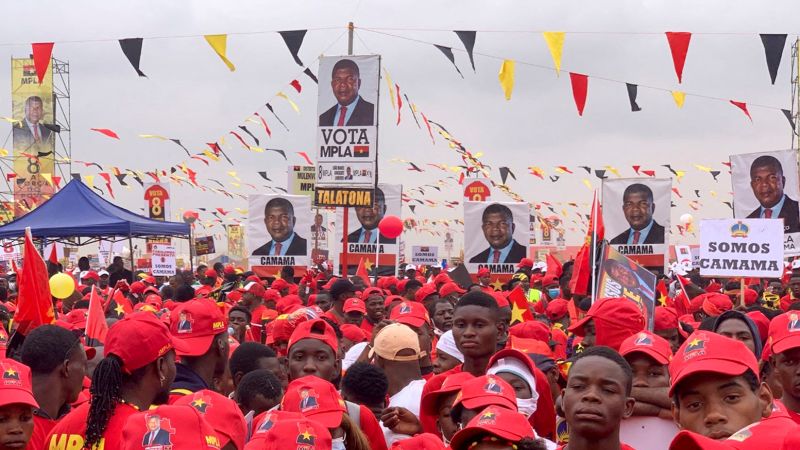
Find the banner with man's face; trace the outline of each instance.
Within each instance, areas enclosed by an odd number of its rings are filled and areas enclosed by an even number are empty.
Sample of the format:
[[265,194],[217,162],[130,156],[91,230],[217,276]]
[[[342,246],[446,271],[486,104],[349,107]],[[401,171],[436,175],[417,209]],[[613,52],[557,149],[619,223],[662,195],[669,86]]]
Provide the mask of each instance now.
[[337,208],[336,217],[335,237],[330,251],[333,256],[333,266],[339,270],[342,260],[342,244],[347,246],[347,263],[349,275],[355,274],[359,263],[362,258],[369,274],[374,276],[374,269],[376,258],[376,251],[380,253],[378,271],[379,276],[390,276],[395,274],[399,251],[398,238],[390,239],[380,234],[378,227],[380,221],[386,215],[401,216],[401,203],[402,185],[395,185],[379,184],[376,190],[374,207],[362,207],[348,208],[348,227],[346,237],[344,233],[344,208]]
[[521,259],[528,257],[528,246],[530,231],[530,209],[527,203],[503,202],[464,202],[465,247],[464,258],[465,264],[470,273],[475,274],[481,268],[488,268],[492,274],[509,274],[514,273]]
[[651,270],[663,271],[668,258],[671,202],[671,179],[637,178],[604,180],[602,196],[603,218],[605,229],[605,237],[613,248]]
[[597,298],[625,298],[636,304],[646,319],[648,329],[652,331],[654,324],[654,313],[657,295],[655,289],[657,281],[656,275],[636,263],[631,259],[614,250],[613,246],[607,244],[603,249],[602,260],[599,270],[599,278],[597,286]]
[[314,216],[311,210],[310,198],[306,196],[299,196],[264,194],[257,194],[248,196],[248,219],[246,235],[249,263],[252,270],[261,276],[274,276],[284,266],[292,266],[296,268],[295,275],[299,275],[297,268],[305,269],[309,264],[312,245],[310,238],[310,228]]
[[730,156],[735,218],[783,218],[784,238],[784,256],[793,256],[800,255],[800,209],[797,204],[800,197],[800,188],[798,184],[797,155],[795,150],[778,151],[743,154]]

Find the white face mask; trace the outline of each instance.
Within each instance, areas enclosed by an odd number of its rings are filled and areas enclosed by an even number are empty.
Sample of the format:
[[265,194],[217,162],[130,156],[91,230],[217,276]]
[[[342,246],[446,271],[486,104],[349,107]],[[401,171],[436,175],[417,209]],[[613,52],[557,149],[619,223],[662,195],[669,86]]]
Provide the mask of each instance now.
[[334,438],[332,441],[332,450],[346,450],[346,448],[344,442],[344,437],[339,437],[341,438]]
[[537,402],[532,398],[525,399],[517,398],[517,404],[518,412],[526,417],[529,417],[534,414],[537,408]]

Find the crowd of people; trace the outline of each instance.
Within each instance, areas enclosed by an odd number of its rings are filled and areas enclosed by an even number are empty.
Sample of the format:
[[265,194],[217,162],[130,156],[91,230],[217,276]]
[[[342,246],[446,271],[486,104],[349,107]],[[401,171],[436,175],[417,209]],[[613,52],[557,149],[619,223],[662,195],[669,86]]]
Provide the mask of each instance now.
[[[84,259],[74,271],[76,293],[65,299],[52,299],[56,320],[15,337],[17,294],[13,272],[0,280],[0,449],[275,450],[439,450],[800,449],[800,275],[783,280],[710,280],[691,273],[660,280],[660,298],[651,319],[643,306],[625,298],[592,298],[570,292],[571,262],[553,271],[525,258],[501,291],[491,285],[492,275],[483,270],[473,285],[458,285],[443,268],[404,266],[399,275],[372,279],[333,276],[325,264],[296,277],[292,267],[284,267],[279,276],[268,280],[231,265],[201,266],[166,279],[126,270],[118,259],[109,269],[95,272]],[[101,343],[85,335],[91,292],[100,293],[109,331]],[[532,319],[524,320],[507,296],[523,291]]]

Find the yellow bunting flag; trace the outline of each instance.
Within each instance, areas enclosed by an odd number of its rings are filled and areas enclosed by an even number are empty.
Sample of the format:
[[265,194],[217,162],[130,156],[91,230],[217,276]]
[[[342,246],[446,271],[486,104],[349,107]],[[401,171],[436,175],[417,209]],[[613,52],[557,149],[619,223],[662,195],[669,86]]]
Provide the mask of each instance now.
[[285,100],[289,102],[289,103],[296,113],[300,113],[300,111],[298,105],[289,98],[286,94],[282,92],[278,92],[276,95],[279,97],[284,98]]
[[397,109],[396,108],[396,97],[394,84],[387,70],[383,68],[384,73],[389,92],[389,96],[393,110]]
[[582,180],[584,184],[588,189],[592,190],[592,186],[589,180],[584,178]]
[[223,61],[229,69],[231,71],[235,71],[235,67],[233,63],[228,59],[226,55],[227,39],[227,34],[221,34],[219,35],[205,35],[204,38],[209,44],[212,48]]
[[681,181],[684,176],[685,176],[686,172],[682,170],[676,170],[676,177],[679,183]]
[[671,91],[671,93],[676,104],[679,109],[682,108],[685,100],[685,96],[686,96],[685,92],[679,91]]
[[85,180],[87,185],[91,187],[93,187],[94,175],[84,175],[84,177],[83,177]]
[[0,148],[0,156],[5,157],[9,155],[9,151],[8,150],[4,148]]
[[499,74],[499,80],[504,92],[506,100],[510,100],[511,98],[514,82],[514,74],[515,60],[504,60],[501,67]]
[[162,140],[166,140],[169,138],[160,135],[146,134],[139,134],[140,139],[141,138],[149,139],[149,138]]
[[542,32],[543,36],[546,42],[554,63],[557,75],[560,74],[561,63],[563,48],[565,37],[565,32]]
[[50,173],[41,173],[40,175],[46,180],[48,184],[53,185],[52,174]]

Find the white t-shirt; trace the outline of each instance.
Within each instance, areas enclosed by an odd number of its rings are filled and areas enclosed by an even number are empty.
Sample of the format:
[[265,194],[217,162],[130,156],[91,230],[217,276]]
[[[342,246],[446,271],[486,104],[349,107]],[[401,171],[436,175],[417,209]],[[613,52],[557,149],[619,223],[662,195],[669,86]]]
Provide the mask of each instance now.
[[621,421],[620,434],[620,440],[634,448],[638,449],[659,450],[668,450],[670,443],[679,430],[673,421],[653,416],[634,416]]
[[[421,396],[427,380],[421,379],[412,381],[400,391],[391,396],[388,407],[401,407],[408,410],[419,418],[420,410]],[[400,434],[396,434],[384,426],[381,421],[381,427],[383,430],[387,446],[390,448],[394,441],[410,438],[411,436]]]

